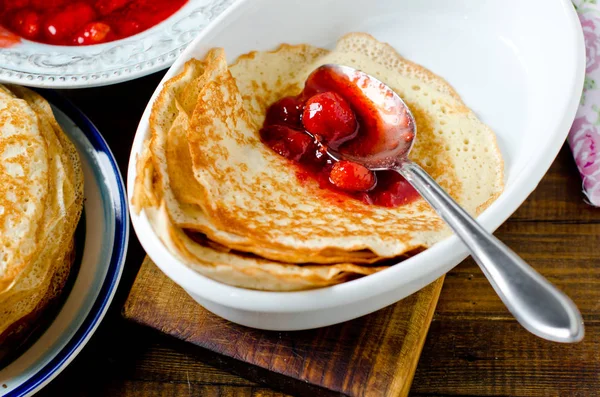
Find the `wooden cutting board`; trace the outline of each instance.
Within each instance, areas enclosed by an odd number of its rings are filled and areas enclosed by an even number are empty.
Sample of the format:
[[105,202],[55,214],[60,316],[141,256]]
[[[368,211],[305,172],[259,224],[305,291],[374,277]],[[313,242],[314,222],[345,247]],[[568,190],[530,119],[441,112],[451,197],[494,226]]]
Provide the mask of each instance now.
[[182,348],[197,349],[206,357],[206,349],[219,355],[212,362],[230,371],[294,395],[404,396],[408,394],[418,361],[443,283],[443,277],[418,292],[393,305],[372,314],[341,324],[315,330],[290,332],[277,332],[257,330],[237,325],[214,315],[199,305],[181,288],[169,279],[146,257],[123,309],[124,317],[137,323],[154,329],[188,343]]

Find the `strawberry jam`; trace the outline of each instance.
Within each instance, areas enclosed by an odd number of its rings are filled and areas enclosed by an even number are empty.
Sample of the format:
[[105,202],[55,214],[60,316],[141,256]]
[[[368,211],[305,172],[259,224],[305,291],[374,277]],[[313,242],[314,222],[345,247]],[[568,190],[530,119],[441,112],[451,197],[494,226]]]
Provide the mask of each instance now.
[[131,36],[148,29],[166,19],[183,6],[188,0],[27,0],[0,0],[0,25],[25,39],[53,45],[61,45],[74,46],[98,44],[112,41]]
[[278,154],[291,160],[299,166],[297,174],[301,180],[315,179],[323,189],[328,189],[367,203],[387,207],[395,207],[414,201],[419,195],[412,186],[395,171],[372,171],[357,163],[345,160],[335,161],[326,154],[326,148],[332,148],[342,153],[358,156],[402,150],[413,138],[407,127],[409,121],[386,103],[386,98],[382,98],[383,106],[377,106],[365,97],[363,90],[366,82],[345,78],[326,68],[318,68],[307,79],[304,89],[298,96],[282,98],[268,108],[264,124],[260,132],[261,140]]

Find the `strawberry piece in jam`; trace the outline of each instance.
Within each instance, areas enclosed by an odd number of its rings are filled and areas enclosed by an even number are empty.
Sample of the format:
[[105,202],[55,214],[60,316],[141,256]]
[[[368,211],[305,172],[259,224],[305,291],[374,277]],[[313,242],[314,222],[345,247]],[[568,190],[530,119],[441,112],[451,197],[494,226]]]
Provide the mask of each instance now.
[[300,124],[303,104],[297,97],[284,97],[270,106],[267,111],[265,124],[276,124],[281,123],[296,126]]
[[98,22],[93,22],[88,24],[80,30],[80,32],[75,35],[75,39],[76,44],[81,45],[86,45],[97,44],[103,42],[111,31],[110,26],[104,23]]
[[261,135],[264,141],[275,151],[282,156],[295,161],[299,161],[309,153],[316,151],[317,148],[312,138],[303,132],[284,125],[272,125],[264,127],[261,131]]
[[319,68],[309,76],[304,89],[298,96],[282,98],[268,108],[264,124],[260,132],[261,140],[278,154],[296,163],[299,167],[296,174],[302,182],[310,178],[316,181],[321,188],[331,190],[370,205],[389,207],[395,207],[409,203],[419,197],[418,193],[404,178],[394,171],[379,171],[373,172],[359,164],[344,160],[337,162],[327,155],[325,147],[330,147],[337,150],[351,148],[351,153],[361,154],[361,150],[372,151],[380,146],[387,147],[392,136],[384,129],[374,105],[365,101],[353,82],[347,81],[323,68]]
[[22,37],[26,39],[32,40],[36,38],[40,33],[41,29],[41,18],[39,14],[34,11],[23,9],[21,9],[14,14],[12,28]]
[[321,137],[328,145],[338,145],[353,138],[357,132],[357,123],[355,115],[352,109],[345,99],[334,92],[329,91],[317,94],[313,96],[305,103],[304,110],[302,114],[302,122],[305,129],[313,135]]
[[43,30],[47,40],[54,44],[66,44],[71,36],[81,27],[94,20],[96,14],[93,8],[88,4],[80,2],[67,6],[62,10],[47,18]]
[[354,191],[358,192],[363,191],[367,191],[373,188],[376,182],[376,177],[369,169],[359,164],[352,162],[343,160],[334,164],[329,176],[331,183],[340,189],[347,191]]
[[419,197],[418,192],[404,178],[394,171],[381,171],[377,173],[377,187],[370,193],[370,197],[373,203],[380,206],[389,207],[393,208],[401,205],[409,203]]

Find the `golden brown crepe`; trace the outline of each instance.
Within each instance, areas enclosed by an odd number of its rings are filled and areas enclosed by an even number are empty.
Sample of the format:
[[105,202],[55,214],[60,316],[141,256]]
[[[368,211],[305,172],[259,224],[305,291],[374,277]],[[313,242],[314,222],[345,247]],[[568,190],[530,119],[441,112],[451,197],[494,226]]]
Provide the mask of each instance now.
[[[472,215],[480,214],[501,192],[503,187],[503,165],[494,133],[467,108],[453,89],[443,79],[398,55],[393,48],[365,34],[355,33],[344,36],[332,52],[306,45],[283,45],[272,52],[254,52],[241,56],[233,65],[227,66],[223,49],[212,49],[204,61],[190,60],[181,74],[167,82],[153,107],[151,119],[151,138],[139,159],[134,204],[139,209],[144,208],[156,232],[174,255],[201,273],[229,284],[250,288],[274,290],[303,289],[338,283],[382,268],[372,264],[387,258],[395,258],[425,249],[449,234],[449,229],[422,198],[394,209],[365,204],[319,187],[316,181],[297,179],[293,162],[278,155],[260,141],[259,133],[268,106],[282,97],[299,94],[308,75],[321,64],[336,63],[355,67],[375,76],[396,91],[406,102],[415,116],[418,132],[410,157],[424,168]],[[186,239],[185,231],[196,231],[228,250],[225,254],[212,245],[202,244]],[[329,273],[325,282],[313,280]]]
[[[0,86],[0,157],[0,193],[0,209],[0,243],[3,265],[0,269],[0,342],[3,352],[18,344],[14,335],[26,338],[28,329],[35,327],[35,320],[59,294],[67,279],[74,255],[74,235],[83,207],[83,176],[77,151],[55,120],[49,104],[39,95],[25,88],[16,86]],[[2,341],[10,339],[11,346],[6,346]]]

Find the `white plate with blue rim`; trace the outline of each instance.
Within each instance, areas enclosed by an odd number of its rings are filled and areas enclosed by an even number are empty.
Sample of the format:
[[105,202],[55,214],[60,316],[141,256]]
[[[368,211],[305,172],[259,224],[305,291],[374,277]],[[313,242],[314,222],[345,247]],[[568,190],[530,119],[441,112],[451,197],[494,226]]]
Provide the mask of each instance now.
[[7,34],[13,38],[6,48],[0,48],[0,81],[10,83],[36,87],[55,88],[83,88],[113,84],[141,77],[168,67],[203,28],[229,6],[234,0],[188,0],[180,9],[158,24],[137,34],[117,40],[99,44],[78,46],[50,45],[17,37],[0,26],[0,47]]
[[22,354],[0,370],[0,396],[8,397],[27,396],[36,392],[58,375],[75,357],[87,343],[105,314],[114,295],[122,272],[127,249],[129,230],[129,219],[126,202],[125,188],[116,162],[104,139],[89,119],[71,104],[54,92],[43,90],[41,94],[50,102],[57,120],[78,150],[84,174],[84,211],[76,236],[77,257],[69,281],[70,287],[55,318]]

